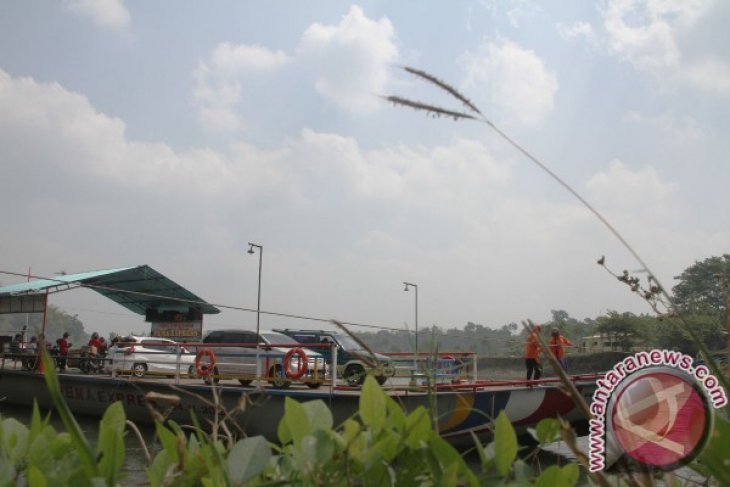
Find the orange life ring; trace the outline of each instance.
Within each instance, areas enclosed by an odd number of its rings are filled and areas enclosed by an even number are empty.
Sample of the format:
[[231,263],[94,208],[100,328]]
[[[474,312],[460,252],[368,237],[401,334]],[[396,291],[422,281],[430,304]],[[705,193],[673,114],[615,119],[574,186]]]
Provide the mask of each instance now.
[[[305,351],[301,348],[292,348],[287,353],[284,358],[283,364],[285,373],[287,377],[293,380],[297,380],[307,373],[308,369],[308,363]],[[300,361],[299,367],[297,372],[294,372],[291,368],[291,359],[295,354],[299,357]]]
[[[206,348],[198,351],[196,355],[195,361],[195,365],[197,374],[201,377],[207,377],[212,373],[216,363],[215,353],[211,350]],[[209,361],[209,365],[205,368],[203,368],[202,363],[202,357],[207,356]]]

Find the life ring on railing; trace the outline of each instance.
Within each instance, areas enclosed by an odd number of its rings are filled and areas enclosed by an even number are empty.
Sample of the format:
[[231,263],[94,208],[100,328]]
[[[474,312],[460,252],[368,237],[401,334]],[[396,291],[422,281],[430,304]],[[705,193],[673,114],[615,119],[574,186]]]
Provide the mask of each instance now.
[[[306,352],[301,348],[292,348],[287,353],[284,358],[283,364],[285,373],[287,377],[293,380],[297,380],[307,373],[308,369],[308,364]],[[298,371],[294,372],[291,367],[292,358],[296,354],[299,358],[299,364]]]
[[[201,377],[207,377],[213,372],[216,362],[215,353],[211,350],[206,348],[198,351],[196,355],[195,362],[195,366],[197,374]],[[203,369],[202,360],[204,356],[208,356],[209,364]]]

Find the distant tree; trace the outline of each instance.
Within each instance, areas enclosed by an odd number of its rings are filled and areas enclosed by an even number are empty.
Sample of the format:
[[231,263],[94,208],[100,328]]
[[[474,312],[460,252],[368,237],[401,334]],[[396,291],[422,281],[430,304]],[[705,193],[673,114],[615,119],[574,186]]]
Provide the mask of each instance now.
[[638,316],[628,312],[622,313],[611,311],[607,315],[599,317],[597,320],[598,325],[596,330],[598,333],[612,337],[613,341],[621,350],[626,352],[631,351],[632,347],[639,343],[645,343],[652,338],[652,331],[656,319],[646,315]]
[[680,282],[672,288],[673,298],[680,311],[691,314],[713,315],[723,322],[726,311],[726,295],[730,286],[730,254],[725,254],[721,257],[711,257],[701,262],[696,262],[674,278]]
[[[698,347],[685,330],[684,322],[680,324],[676,318],[673,318],[669,321],[661,322],[656,334],[656,345],[662,348],[677,350],[687,354],[694,355],[698,355]],[[683,317],[687,323],[700,337],[705,346],[710,350],[719,350],[725,345],[725,330],[716,316],[696,314],[698,315],[684,315]]]
[[[68,332],[70,336],[70,340],[75,346],[88,343],[89,335],[84,329],[83,323],[78,319],[77,315],[71,315],[54,305],[49,305],[46,314],[46,325],[45,330],[46,340],[50,343],[54,343],[56,339],[61,337],[64,332]],[[0,315],[0,333],[11,334],[19,333],[24,331],[26,340],[29,340],[31,336],[38,336],[41,331],[43,324],[43,313],[37,313],[27,314],[23,313],[17,313],[13,314]]]

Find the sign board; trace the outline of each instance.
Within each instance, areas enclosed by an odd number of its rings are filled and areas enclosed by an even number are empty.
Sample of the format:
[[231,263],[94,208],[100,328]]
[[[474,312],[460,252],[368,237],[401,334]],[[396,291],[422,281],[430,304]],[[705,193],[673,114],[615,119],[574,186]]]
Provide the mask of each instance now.
[[19,313],[41,313],[45,311],[46,298],[46,294],[33,294],[31,295],[5,296],[0,297],[0,314]]
[[202,337],[202,321],[173,321],[171,322],[152,322],[150,336],[160,338],[166,338],[178,341],[199,341]]

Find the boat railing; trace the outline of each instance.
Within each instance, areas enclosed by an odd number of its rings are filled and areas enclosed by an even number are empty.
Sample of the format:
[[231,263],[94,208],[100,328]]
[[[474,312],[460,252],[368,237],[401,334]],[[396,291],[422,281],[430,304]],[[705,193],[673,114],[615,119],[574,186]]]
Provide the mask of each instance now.
[[[187,347],[198,352],[196,358],[202,354],[208,356],[208,363],[199,365],[208,376],[214,375],[207,370],[219,369],[214,378],[218,380],[237,380],[243,384],[255,382],[259,385],[263,382],[274,382],[278,380],[289,380],[306,383],[312,387],[330,384],[332,378],[324,356],[312,353],[317,346],[308,344],[290,343],[207,343],[185,343]],[[292,368],[296,371],[301,370],[306,356],[307,372],[301,377],[292,379],[286,374],[287,368],[286,360],[293,361],[297,366]],[[293,349],[302,349],[303,355],[297,353],[289,354]],[[213,354],[214,366],[210,366],[209,353]]]
[[395,367],[395,378],[408,381],[409,386],[421,386],[469,383],[478,382],[477,356],[476,352],[450,351],[433,353],[425,352],[396,352],[382,353],[391,359]]

